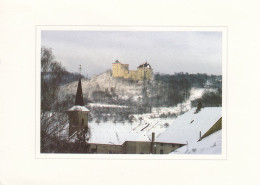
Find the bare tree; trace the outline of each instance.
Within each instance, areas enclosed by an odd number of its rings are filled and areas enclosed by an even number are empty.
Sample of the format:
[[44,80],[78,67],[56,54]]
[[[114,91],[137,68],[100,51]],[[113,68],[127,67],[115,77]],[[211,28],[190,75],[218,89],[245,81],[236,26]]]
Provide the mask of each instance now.
[[58,95],[60,87],[60,83],[65,72],[65,68],[58,62],[54,60],[54,56],[51,49],[43,47],[41,49],[41,152],[55,152],[56,145],[57,145],[60,139],[60,133],[65,130],[68,125],[68,118],[64,110],[64,102],[58,99]]
[[58,92],[60,88],[60,85],[62,78],[66,71],[64,67],[62,67],[61,63],[58,62],[54,60],[54,56],[51,49],[43,47],[41,49],[41,109],[43,112],[48,111],[55,109],[57,109],[57,106],[55,106],[55,102],[57,102],[58,96]]
[[66,131],[68,126],[68,119],[66,114],[62,112],[58,113],[59,112],[42,112],[41,115],[41,152],[45,153],[46,152],[54,152],[58,150],[58,145],[60,140],[66,135]]

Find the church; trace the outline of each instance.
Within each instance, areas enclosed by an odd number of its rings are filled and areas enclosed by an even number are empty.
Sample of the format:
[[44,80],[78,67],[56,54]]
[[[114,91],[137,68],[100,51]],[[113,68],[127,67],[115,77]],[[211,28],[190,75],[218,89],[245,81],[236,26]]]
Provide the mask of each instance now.
[[87,132],[88,130],[88,115],[90,111],[84,106],[83,94],[82,91],[81,78],[80,76],[78,83],[78,84],[75,101],[75,105],[67,111],[67,112],[69,119],[69,136],[71,136],[78,132],[84,131]]

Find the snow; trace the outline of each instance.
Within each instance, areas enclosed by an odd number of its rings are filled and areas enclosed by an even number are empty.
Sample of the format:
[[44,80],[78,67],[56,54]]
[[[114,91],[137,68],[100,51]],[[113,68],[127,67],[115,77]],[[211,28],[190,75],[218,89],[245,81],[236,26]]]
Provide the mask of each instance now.
[[104,107],[119,108],[127,108],[128,106],[117,105],[109,104],[95,103],[89,103],[88,105],[91,107]]
[[193,142],[176,150],[169,154],[221,154],[222,150],[222,130],[220,130],[212,134],[198,142]]
[[[91,136],[89,141],[90,143],[111,144],[115,144],[120,145],[124,143],[126,141],[150,141],[151,136],[153,131],[154,133],[155,131],[155,135],[160,133],[166,129],[165,124],[172,120],[173,119],[161,118],[156,118],[150,119],[149,116],[145,115],[134,115],[136,119],[137,120],[132,123],[117,123],[109,122],[101,123],[89,122],[89,126],[91,131]],[[141,122],[137,119],[141,116],[143,120]]]
[[200,98],[203,94],[205,89],[203,88],[192,88],[190,92],[190,96],[185,102],[181,103],[174,107],[167,107],[153,108],[155,113],[156,111],[159,114],[175,113],[178,114],[181,112],[185,112],[191,109],[191,102],[196,99]]
[[89,125],[91,132],[91,136],[89,142],[90,143],[110,144],[120,145],[124,143],[127,140],[131,140],[138,136],[138,134],[137,132],[133,132],[132,129],[131,125],[129,123],[127,124],[117,123],[116,125],[113,123],[109,122],[105,123],[101,123],[97,124],[98,123],[91,122]]
[[[121,123],[105,122],[101,123],[89,122],[89,126],[91,131],[90,143],[111,144],[115,144],[120,145],[127,141],[150,141],[151,139],[152,132],[154,132],[156,137],[155,142],[175,143],[179,143],[184,144],[199,140],[199,132],[201,131],[202,135],[210,129],[218,120],[221,116],[221,108],[217,107],[212,107],[210,108],[204,108],[198,113],[194,115],[195,109],[191,109],[191,110],[175,119],[176,118],[153,118],[149,117],[154,113],[139,115],[134,115],[135,119],[134,123]],[[166,122],[170,126],[164,126]],[[140,116],[142,119],[141,123],[139,120]],[[192,119],[194,121],[191,123]]]
[[89,112],[89,111],[85,106],[81,106],[78,105],[74,106],[67,111],[80,111]]
[[[133,123],[114,123],[111,121],[99,123],[89,122],[89,124],[91,131],[91,137],[89,142],[93,143],[114,144],[122,144],[126,141],[149,141],[153,132],[155,132],[155,137],[162,133],[160,137],[162,140],[165,133],[167,134],[166,129],[168,130],[173,126],[174,129],[180,120],[183,119],[181,114],[191,109],[191,102],[196,99],[201,97],[205,89],[206,88],[192,88],[190,92],[190,97],[185,102],[181,103],[174,107],[165,107],[153,108],[151,113],[140,115],[134,114],[135,119]],[[127,100],[131,98],[134,101],[138,102],[141,97],[142,83],[129,84],[113,78],[110,72],[106,72],[99,75],[97,75],[88,80],[82,79],[82,90],[86,93],[82,96],[87,97],[91,95],[93,91],[100,90],[104,91],[114,89],[119,98]],[[187,127],[189,129],[195,131],[194,135],[187,138],[183,138],[181,133],[185,134],[189,131],[182,131],[174,137],[170,136],[163,139],[170,143],[173,138],[179,136],[178,141],[182,141],[185,145],[187,140],[193,140],[193,137],[199,137],[200,128],[193,128]],[[62,86],[62,92],[65,94],[75,94],[78,81]],[[92,107],[115,107],[124,108],[128,106],[97,103],[89,103],[90,108]],[[68,111],[89,111],[85,106],[74,106]],[[185,118],[188,123],[194,118],[196,118],[201,114],[193,115],[194,110],[191,110],[191,112],[187,112],[190,117]],[[167,115],[170,113],[179,116],[177,119],[173,117],[169,118],[160,118],[161,113]],[[138,120],[141,116],[143,121]],[[219,115],[221,115],[221,108],[219,111]],[[187,129],[185,125],[183,129]],[[213,116],[215,113],[211,112]],[[182,127],[178,127],[179,130]],[[177,144],[177,141],[173,142]]]
[[200,131],[203,136],[221,117],[221,112],[222,108],[220,107],[208,107],[206,108],[202,108],[201,111],[196,114],[194,114],[196,108],[193,108],[189,111],[182,115],[177,118],[173,122],[166,131],[162,133],[156,138],[156,142],[178,143],[186,144],[192,142],[199,140],[200,136]]

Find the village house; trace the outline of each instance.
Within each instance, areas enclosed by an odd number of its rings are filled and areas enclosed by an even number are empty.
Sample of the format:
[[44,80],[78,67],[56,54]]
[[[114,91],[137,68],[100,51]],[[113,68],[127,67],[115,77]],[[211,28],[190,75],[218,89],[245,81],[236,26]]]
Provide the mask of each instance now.
[[92,143],[88,143],[90,147],[89,148],[89,152],[91,153],[104,154],[167,154],[185,145],[183,144],[169,143],[165,143],[150,141],[125,141],[122,145],[112,144]]
[[107,144],[93,143],[88,143],[89,145],[89,153],[106,154],[120,154],[124,153],[124,151],[122,145],[111,144]]

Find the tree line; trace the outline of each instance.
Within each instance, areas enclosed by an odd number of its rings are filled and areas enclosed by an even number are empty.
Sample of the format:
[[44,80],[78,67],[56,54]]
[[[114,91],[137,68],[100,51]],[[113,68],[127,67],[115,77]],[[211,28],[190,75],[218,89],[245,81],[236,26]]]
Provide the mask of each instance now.
[[68,73],[65,68],[60,62],[56,61],[51,48],[42,47],[41,50],[41,117],[40,124],[41,144],[40,142],[41,153],[75,153],[73,152],[82,153],[80,152],[86,153],[88,146],[80,133],[78,134],[74,143],[69,142],[61,139],[61,134],[67,132],[69,123],[67,115],[65,111],[68,107],[72,105],[74,100],[74,96],[66,95],[66,97],[59,97],[60,87],[62,84],[71,82],[72,81],[78,80],[79,74]]

